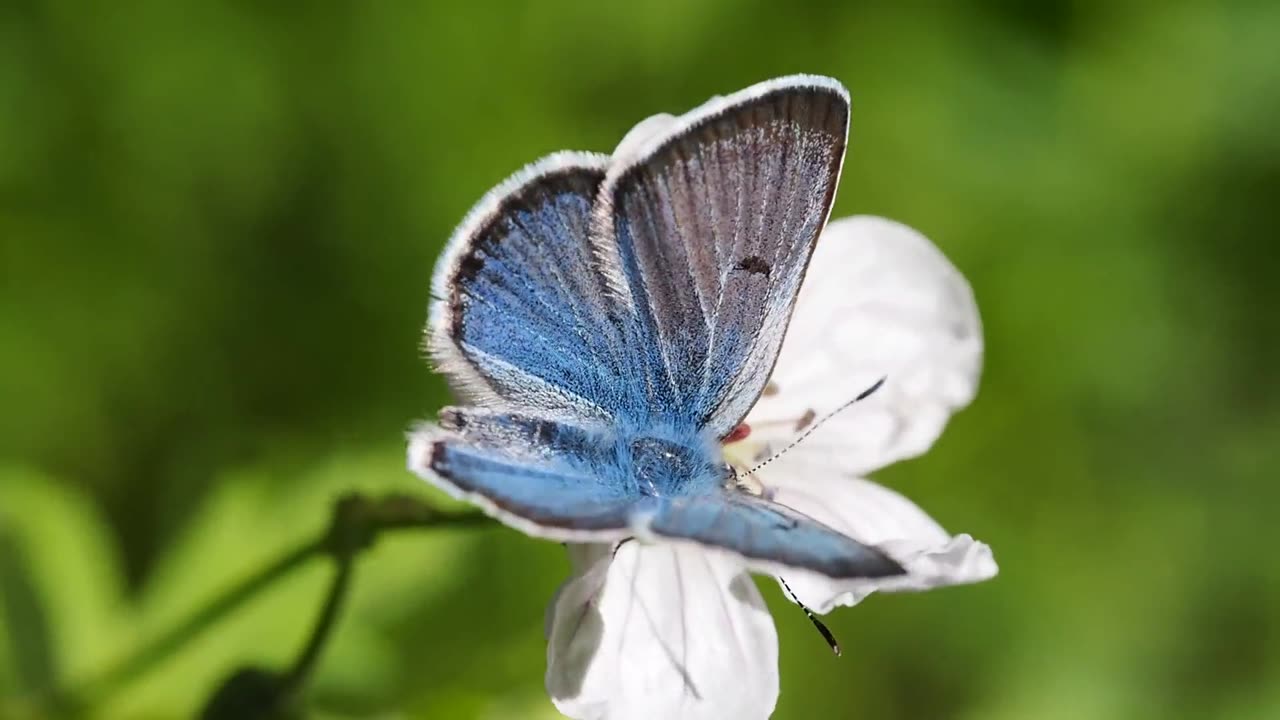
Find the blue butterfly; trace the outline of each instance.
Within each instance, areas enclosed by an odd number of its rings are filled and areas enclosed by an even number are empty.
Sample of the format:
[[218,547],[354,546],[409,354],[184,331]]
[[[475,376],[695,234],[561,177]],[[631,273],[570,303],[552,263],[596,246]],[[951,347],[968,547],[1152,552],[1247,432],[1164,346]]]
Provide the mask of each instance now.
[[814,244],[829,215],[845,153],[849,118],[848,93],[836,80],[814,76],[793,76],[769,81],[717,100],[677,119],[624,155],[559,152],[528,166],[489,192],[457,227],[436,268],[427,339],[428,352],[467,406],[442,409],[438,425],[418,430],[411,439],[411,469],[523,532],[564,542],[617,542],[630,537],[696,543],[736,554],[758,571],[802,568],[837,578],[888,576],[904,570],[877,550],[743,488],[722,455],[722,440],[736,428],[761,394],[773,368]]

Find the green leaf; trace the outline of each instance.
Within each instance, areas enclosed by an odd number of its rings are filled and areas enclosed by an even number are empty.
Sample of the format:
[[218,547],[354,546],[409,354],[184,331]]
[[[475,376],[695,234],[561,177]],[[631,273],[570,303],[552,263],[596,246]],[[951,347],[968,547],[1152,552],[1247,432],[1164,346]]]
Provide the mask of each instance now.
[[0,523],[0,619],[6,626],[17,677],[19,694],[42,695],[53,689],[58,681],[57,663],[50,635],[48,617],[40,592],[37,588],[15,534]]
[[121,652],[134,627],[123,601],[123,581],[114,551],[115,545],[96,507],[80,491],[45,475],[26,469],[0,466],[0,604],[0,687],[4,686],[5,667],[23,690],[48,689],[56,679],[61,689],[75,684]]

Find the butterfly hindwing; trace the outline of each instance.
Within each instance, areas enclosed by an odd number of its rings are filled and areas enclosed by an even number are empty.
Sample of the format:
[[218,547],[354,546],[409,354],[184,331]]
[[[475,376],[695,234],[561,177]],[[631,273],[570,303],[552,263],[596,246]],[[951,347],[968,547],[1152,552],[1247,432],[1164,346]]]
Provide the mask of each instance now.
[[561,540],[615,541],[635,532],[718,547],[740,556],[759,569],[800,567],[834,577],[876,577],[901,573],[901,567],[880,553],[812,519],[769,501],[727,488],[714,488],[698,494],[670,497],[647,495],[636,492],[636,466],[620,461],[618,442],[621,436],[609,425],[581,426],[567,422],[503,412],[448,407],[441,412],[441,427],[414,435],[411,468],[426,476],[443,479],[447,489],[480,504],[505,521],[532,533]]
[[817,521],[764,499],[733,490],[724,490],[696,496],[676,498],[666,500],[648,522],[647,529],[652,534],[673,539],[694,541],[706,545],[723,548],[741,556],[762,570],[784,567],[800,567],[834,578],[881,577],[902,574],[901,566],[877,550],[836,531]]
[[505,522],[536,534],[563,540],[613,540],[626,535],[635,512],[636,498],[617,481],[618,473],[608,471],[614,463],[604,430],[530,416],[492,411],[446,408],[441,414],[441,427],[422,428],[411,436],[410,469],[438,483],[453,494],[474,501]]

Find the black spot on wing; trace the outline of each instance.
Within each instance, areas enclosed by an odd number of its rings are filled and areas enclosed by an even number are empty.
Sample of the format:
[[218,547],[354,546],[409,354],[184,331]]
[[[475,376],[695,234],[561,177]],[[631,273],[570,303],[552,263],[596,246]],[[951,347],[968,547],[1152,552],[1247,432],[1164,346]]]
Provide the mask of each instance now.
[[444,456],[447,449],[447,444],[443,441],[438,440],[433,442],[428,456],[427,465],[430,469],[438,473],[442,471],[440,468],[444,463]]
[[552,447],[557,439],[557,433],[555,425],[549,422],[538,422],[535,426],[535,438],[538,445],[544,447]]
[[771,271],[771,267],[768,262],[758,255],[751,255],[744,258],[736,264],[736,269],[745,271],[754,274],[761,274],[768,277]]

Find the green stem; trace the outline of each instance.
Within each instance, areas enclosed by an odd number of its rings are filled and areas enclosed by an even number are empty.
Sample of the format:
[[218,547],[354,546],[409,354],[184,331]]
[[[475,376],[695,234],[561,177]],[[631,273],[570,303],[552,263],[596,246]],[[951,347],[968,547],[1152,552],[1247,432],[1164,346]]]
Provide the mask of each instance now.
[[355,564],[353,554],[336,558],[336,572],[319,617],[306,646],[291,668],[282,679],[282,692],[290,696],[296,696],[305,685],[307,679],[319,660],[321,653],[335,626],[339,613],[348,593],[353,575]]

